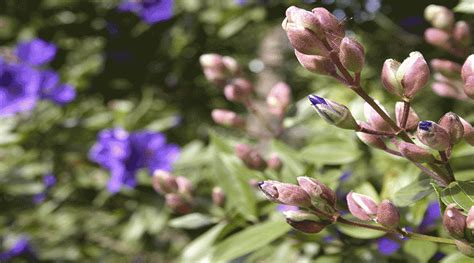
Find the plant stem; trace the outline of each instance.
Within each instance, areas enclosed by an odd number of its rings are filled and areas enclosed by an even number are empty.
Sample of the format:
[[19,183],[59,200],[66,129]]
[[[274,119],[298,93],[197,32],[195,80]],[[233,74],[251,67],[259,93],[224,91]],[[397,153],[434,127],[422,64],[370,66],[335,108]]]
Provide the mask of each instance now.
[[357,226],[359,227],[371,229],[385,232],[398,234],[398,232],[394,230],[392,230],[379,226],[365,223],[349,220],[342,217],[338,217],[336,221],[336,222],[348,225]]
[[410,106],[410,101],[403,100],[403,105],[402,118],[401,120],[400,125],[402,129],[405,129],[407,124],[409,114]]
[[358,132],[361,132],[369,134],[384,136],[388,136],[392,137],[396,136],[396,134],[392,132],[388,132],[375,130],[371,129],[361,126],[360,125]]
[[455,244],[455,240],[447,238],[444,238],[426,235],[417,233],[411,232],[405,230],[401,230],[401,233],[399,234],[403,234],[403,236],[413,239],[420,240],[429,241],[439,243],[449,244],[453,245]]
[[384,151],[390,154],[401,157],[404,157],[401,153],[392,149],[388,148],[387,147]]

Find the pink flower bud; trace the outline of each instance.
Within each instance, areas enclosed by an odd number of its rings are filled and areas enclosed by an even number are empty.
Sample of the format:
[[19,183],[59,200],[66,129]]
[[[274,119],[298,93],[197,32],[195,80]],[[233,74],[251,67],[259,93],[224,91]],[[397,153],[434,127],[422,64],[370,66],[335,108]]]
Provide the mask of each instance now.
[[438,122],[440,126],[444,128],[448,133],[450,137],[450,143],[453,145],[458,143],[462,139],[464,134],[464,130],[463,125],[458,115],[452,112],[447,112],[449,113],[444,114]]
[[302,207],[311,207],[311,200],[309,195],[299,186],[291,184],[283,183],[276,181],[264,181],[259,183],[259,187],[261,191],[265,194],[268,199],[274,202],[295,206]]
[[219,207],[223,207],[223,206],[225,202],[225,194],[222,188],[215,186],[212,190],[212,198],[213,204]]
[[[406,124],[406,129],[408,130],[412,130],[416,129],[419,121],[419,118],[417,114],[413,109],[414,108],[410,107]],[[397,124],[400,128],[402,119],[404,104],[403,102],[397,102],[395,106],[395,109]]]
[[431,121],[421,121],[418,125],[417,136],[420,141],[427,146],[431,148],[439,151],[443,151],[447,149],[450,145],[450,137],[447,131],[439,125]]
[[181,176],[177,176],[179,177],[176,177],[176,181],[178,188],[178,193],[182,193],[181,194],[190,196],[193,190],[193,187],[191,181],[185,177]]
[[328,41],[338,47],[340,40],[344,37],[345,33],[344,23],[342,23],[332,14],[328,10],[324,8],[318,7],[320,8],[314,8],[312,11],[318,18],[322,27],[326,33],[326,37]]
[[379,205],[377,211],[377,216],[376,221],[383,226],[387,227],[392,229],[398,227],[398,226],[400,222],[400,216],[398,211],[396,207],[388,200],[383,200]]
[[397,147],[403,156],[407,158],[407,159],[417,163],[422,163],[434,161],[434,157],[433,156],[430,152],[423,148],[414,144],[402,141],[397,144]]
[[317,180],[309,177],[305,177],[297,177],[298,183],[304,191],[308,193],[314,206],[324,211],[329,213],[333,213],[336,209],[335,210],[336,198],[336,193],[332,189],[328,187],[324,184]]
[[461,69],[463,67],[459,64],[449,60],[439,59],[434,59],[430,61],[430,64],[433,69],[434,70],[439,72],[445,76],[450,77],[458,77],[461,72]]
[[467,78],[464,84],[464,86],[463,88],[465,93],[469,98],[474,99],[474,75],[472,75]]
[[464,238],[464,233],[466,226],[466,218],[456,207],[455,209],[456,204],[452,204],[448,205],[444,213],[442,221],[443,225],[452,237],[457,238],[455,239],[460,239]]
[[225,67],[223,63],[223,59],[221,55],[217,54],[209,53],[211,54],[205,54],[201,55],[199,59],[200,63],[203,68],[212,68],[219,69],[223,70]]
[[474,257],[474,248],[472,244],[466,240],[462,239],[463,240],[456,240],[454,241],[457,248],[461,253],[469,257]]
[[474,129],[471,124],[462,118],[460,116],[460,119],[463,125],[464,135],[464,137],[465,141],[469,143],[469,144],[474,146]]
[[340,46],[340,50],[339,57],[343,65],[350,71],[358,73],[361,71],[364,65],[365,57],[365,52],[364,48],[357,40],[346,37],[343,38]]
[[452,44],[450,44],[450,35],[446,32],[440,29],[434,28],[428,28],[424,33],[424,37],[426,42],[434,46],[438,47],[442,49],[450,49],[452,48]]
[[368,196],[360,194],[355,193],[351,191],[346,197],[349,210],[353,216],[361,220],[371,220],[376,216],[377,212],[377,205],[373,199]]
[[396,77],[400,82],[404,89],[404,94],[403,94],[405,98],[412,99],[417,92],[426,85],[429,79],[430,73],[428,65],[423,56],[420,52],[411,52],[408,58],[403,61],[397,71]]
[[466,82],[468,77],[474,75],[474,54],[472,54],[467,58],[462,67],[461,76],[463,81]]
[[396,74],[400,66],[400,62],[397,61],[392,59],[388,59],[384,62],[381,75],[381,79],[382,83],[387,90],[389,92],[394,95],[396,95],[400,97],[403,97],[404,89],[402,85],[398,79],[397,80]]
[[455,25],[453,31],[453,38],[463,46],[468,47],[471,43],[471,31],[470,27],[468,23],[464,21],[458,21]]
[[227,77],[224,71],[220,70],[221,69],[209,68],[204,68],[204,74],[207,80],[212,83],[220,86],[224,84],[225,84]]
[[322,118],[328,123],[336,126],[343,129],[349,129],[354,130],[358,128],[357,124],[349,109],[345,106],[330,100],[314,95],[309,95],[308,98],[315,109],[320,116]]
[[474,206],[471,206],[471,207],[468,212],[468,214],[466,220],[466,227],[471,230],[474,230]]
[[267,167],[275,171],[280,171],[283,165],[281,160],[278,155],[279,154],[273,153],[270,156],[270,157],[267,162]]
[[234,112],[223,109],[214,109],[211,114],[213,120],[218,124],[231,127],[244,127],[245,125],[245,120],[239,116]]
[[334,75],[336,72],[336,68],[329,58],[321,56],[313,55],[307,55],[295,50],[295,54],[298,60],[303,67],[312,72],[317,74],[328,75]]
[[357,136],[361,141],[369,146],[380,149],[384,150],[388,148],[387,147],[385,143],[380,137],[380,136],[370,134],[359,132],[356,133]]
[[278,83],[274,85],[267,96],[266,101],[267,104],[271,113],[278,116],[282,116],[289,105],[291,101],[291,90],[289,86],[285,83],[283,82],[278,82]]
[[325,33],[317,16],[313,13],[309,11],[292,6],[286,10],[286,16],[289,23],[293,23],[298,26],[309,30],[313,32],[318,38],[323,39],[325,38]]
[[235,59],[231,57],[227,56],[223,56],[225,57],[222,57],[222,62],[226,69],[230,74],[231,76],[235,76],[239,74],[241,70],[239,65]]
[[235,150],[237,155],[249,169],[258,170],[263,171],[266,167],[266,163],[262,156],[258,153],[258,151],[245,144],[237,144]]
[[429,21],[434,27],[448,31],[453,27],[454,21],[454,13],[450,10],[447,8],[443,6],[435,5],[431,4],[425,8],[425,12],[424,13],[425,19]]
[[253,86],[251,82],[243,78],[238,78],[233,80],[230,84],[226,85],[224,89],[224,94],[227,100],[232,101],[243,101],[248,98],[251,94],[253,90]]
[[[391,132],[389,131],[393,131],[389,124],[374,110],[370,104],[366,103],[364,105],[364,114],[367,121],[370,126],[371,127],[377,130]],[[375,101],[384,112],[388,114],[385,108],[377,101]]]
[[444,97],[448,97],[452,98],[459,99],[463,98],[465,95],[459,92],[456,87],[453,86],[448,83],[442,82],[434,82],[432,85],[432,90],[438,95]]
[[175,212],[181,214],[186,214],[190,212],[191,212],[191,205],[181,196],[177,194],[173,193],[169,193],[165,195],[165,202],[167,206]]
[[153,174],[152,182],[153,188],[154,186],[155,191],[161,194],[170,193],[176,192],[178,189],[178,185],[176,181],[176,178],[169,173],[169,172],[162,170],[155,170]]
[[283,213],[285,217],[288,224],[297,230],[306,233],[318,233],[323,230],[323,229],[332,222],[322,220],[318,217],[310,212],[302,211],[287,211]]
[[327,48],[326,48],[321,40],[310,30],[303,27],[297,25],[286,20],[286,25],[284,25],[284,29],[285,29],[289,40],[293,47],[301,53],[309,55],[313,55],[328,56],[329,52]]

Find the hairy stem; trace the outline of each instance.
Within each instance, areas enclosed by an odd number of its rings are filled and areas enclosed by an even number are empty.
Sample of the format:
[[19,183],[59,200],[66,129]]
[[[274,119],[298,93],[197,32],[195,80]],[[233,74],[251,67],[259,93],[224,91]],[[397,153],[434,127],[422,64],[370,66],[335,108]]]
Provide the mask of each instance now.
[[361,126],[359,126],[358,132],[361,132],[369,134],[384,136],[388,136],[392,137],[396,136],[396,134],[392,132],[388,132],[375,130]]

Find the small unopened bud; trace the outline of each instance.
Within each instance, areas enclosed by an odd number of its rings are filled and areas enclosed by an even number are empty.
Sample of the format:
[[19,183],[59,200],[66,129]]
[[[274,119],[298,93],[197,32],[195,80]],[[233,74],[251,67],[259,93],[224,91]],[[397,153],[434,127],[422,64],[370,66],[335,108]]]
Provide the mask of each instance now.
[[317,16],[322,28],[323,28],[326,33],[326,37],[330,43],[334,41],[337,45],[337,42],[344,37],[345,33],[344,23],[342,23],[332,14],[326,9],[324,8],[319,7],[313,9],[312,12],[313,13]]
[[234,112],[223,109],[214,109],[211,114],[213,120],[218,124],[231,127],[241,127],[245,126],[245,120]]
[[400,216],[398,211],[396,207],[388,200],[383,200],[379,205],[377,211],[377,216],[376,221],[383,226],[387,227],[392,229],[398,227],[398,226],[400,222]]
[[[371,105],[366,102],[364,105],[364,114],[366,119],[369,126],[377,130],[391,132],[389,131],[393,131],[389,124],[373,109]],[[388,115],[388,114],[385,108],[377,101],[375,101],[378,106]]]
[[462,239],[463,240],[456,240],[454,241],[457,248],[461,253],[469,257],[474,257],[474,248],[472,244],[466,240]]
[[329,58],[321,56],[313,55],[307,55],[295,50],[295,54],[299,62],[303,67],[312,72],[317,74],[328,75],[334,75],[336,72],[336,68]]
[[423,56],[420,52],[411,52],[408,57],[401,64],[396,73],[396,77],[400,82],[404,89],[403,96],[408,99],[412,99],[418,91],[426,85],[429,79],[430,73],[428,65]]
[[345,106],[327,99],[322,98],[315,95],[309,95],[308,97],[311,103],[314,107],[322,119],[323,119],[327,122],[340,128],[347,129],[353,129],[351,130],[357,129],[358,126],[356,122],[349,109]]
[[254,149],[248,145],[244,144],[237,144],[235,150],[236,154],[243,162],[248,168],[255,170],[264,170],[266,167],[266,163],[262,156],[260,155],[256,149]]
[[432,85],[432,90],[438,95],[444,97],[448,97],[452,98],[459,99],[462,97],[462,94],[458,91],[456,87],[453,86],[448,83],[440,82],[434,82]]
[[176,192],[178,189],[178,185],[176,181],[176,178],[168,172],[163,170],[156,170],[153,174],[152,182],[153,188],[154,186],[155,191],[161,194],[170,193]]
[[[408,116],[406,124],[406,130],[412,130],[416,129],[419,121],[420,121],[418,116],[416,112],[414,111],[412,107],[409,108]],[[402,123],[401,123],[403,116],[404,103],[402,102],[397,102],[395,106],[395,111],[397,123],[397,124],[400,128]]]
[[424,37],[426,42],[434,46],[444,49],[449,49],[453,46],[450,43],[450,35],[446,32],[440,29],[434,28],[428,28],[424,33]]
[[326,48],[321,40],[310,30],[300,26],[287,20],[286,24],[284,28],[287,34],[287,36],[290,42],[295,49],[304,54],[311,55],[328,56],[329,52],[327,48]]
[[309,212],[303,211],[287,211],[283,213],[285,217],[288,224],[297,230],[306,233],[318,233],[323,230],[326,226],[331,223],[328,221],[324,221],[315,215]]
[[411,143],[405,142],[402,141],[397,144],[397,147],[403,156],[412,161],[418,163],[432,162],[434,159],[433,155],[427,150],[417,145]]
[[274,202],[295,206],[302,207],[311,207],[311,199],[309,195],[299,186],[291,184],[283,183],[276,181],[264,181],[259,183],[259,187],[261,191],[265,194],[268,199]]
[[311,12],[294,6],[290,6],[286,11],[286,16],[289,23],[293,23],[298,26],[304,28],[313,32],[318,38],[323,39],[325,38],[325,33],[318,18],[315,14]]
[[422,121],[418,124],[417,135],[418,139],[424,144],[429,147],[436,150],[440,151],[444,151],[449,147],[450,143],[450,137],[447,131],[439,125],[431,121]]
[[165,201],[167,206],[175,212],[181,214],[186,214],[190,212],[191,212],[191,206],[183,197],[178,194],[173,193],[169,193],[165,195]]
[[377,212],[377,205],[373,199],[368,196],[360,194],[355,193],[351,191],[346,197],[347,202],[349,210],[353,216],[361,220],[367,220],[365,221],[372,220],[376,216]]
[[222,56],[217,54],[213,54],[211,53],[209,54],[205,54],[201,55],[199,59],[200,63],[203,68],[209,68],[224,69],[225,67],[222,60]]
[[425,8],[425,12],[424,13],[425,19],[429,21],[434,27],[445,30],[449,31],[453,26],[454,22],[454,13],[446,7],[432,4]]
[[471,206],[471,207],[468,212],[468,214],[466,220],[466,227],[471,230],[474,230],[474,206]]
[[474,54],[471,54],[466,60],[464,63],[462,67],[461,74],[462,79],[465,83],[467,81],[468,77],[473,76],[474,76]]
[[179,177],[176,177],[176,181],[178,188],[178,192],[184,195],[186,195],[190,196],[193,190],[193,186],[190,180],[185,177],[181,176],[177,176]]
[[464,238],[464,233],[466,226],[466,218],[456,207],[455,209],[456,204],[449,204],[445,210],[442,222],[444,226],[451,236],[457,239],[461,239]]
[[279,154],[273,153],[272,153],[267,161],[267,167],[275,171],[280,171],[283,165],[281,160],[278,155]]
[[238,78],[233,80],[230,84],[226,85],[224,89],[224,94],[227,100],[232,101],[243,101],[248,98],[251,94],[253,90],[253,87],[251,82],[243,78]]
[[365,57],[365,52],[364,48],[357,40],[346,37],[344,37],[340,45],[340,50],[339,57],[343,65],[350,71],[358,73],[361,71],[364,65]]
[[239,74],[240,72],[240,67],[237,61],[233,58],[228,56],[224,56],[223,58],[222,56],[222,62],[226,69],[230,74],[231,76],[235,76]]
[[282,116],[291,102],[291,89],[286,83],[282,82],[279,82],[273,86],[266,98],[266,102],[270,112],[275,115],[280,116]]
[[474,99],[474,75],[472,75],[467,78],[464,84],[463,89],[465,93],[469,98]]
[[397,80],[396,74],[400,66],[400,62],[397,61],[392,59],[388,59],[384,62],[381,74],[381,79],[382,83],[387,90],[389,92],[394,95],[396,95],[400,97],[403,97],[404,89],[402,85],[398,79]]
[[336,198],[336,193],[330,188],[326,186],[326,185],[315,179],[307,177],[297,177],[298,183],[304,191],[308,193],[311,198],[312,204],[317,208],[321,209],[326,212],[331,213],[335,211]]
[[471,124],[462,118],[460,116],[460,119],[463,125],[464,135],[464,137],[465,141],[469,143],[469,144],[474,146],[474,129]]
[[455,25],[453,31],[453,38],[463,46],[469,46],[471,43],[471,36],[470,27],[468,23],[464,21],[458,21]]
[[364,143],[369,146],[380,149],[384,150],[388,148],[387,147],[385,143],[380,137],[380,136],[375,135],[361,132],[357,132],[356,134],[359,139]]
[[440,126],[444,128],[448,133],[450,138],[450,142],[452,145],[456,144],[463,138],[464,132],[464,128],[462,123],[458,115],[452,112],[447,112],[449,113],[444,114],[438,122]]
[[434,59],[430,61],[431,68],[432,67],[435,71],[439,72],[445,76],[450,77],[458,77],[461,72],[461,69],[463,67],[459,64],[455,62],[449,60],[439,59]]
[[224,205],[225,201],[225,194],[222,188],[215,186],[212,190],[212,198],[213,204],[219,207],[221,207]]

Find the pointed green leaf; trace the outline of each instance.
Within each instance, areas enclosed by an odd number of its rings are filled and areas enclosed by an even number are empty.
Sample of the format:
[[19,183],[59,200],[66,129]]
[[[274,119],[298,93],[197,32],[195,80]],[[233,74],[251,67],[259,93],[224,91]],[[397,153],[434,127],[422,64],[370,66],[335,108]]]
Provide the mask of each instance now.
[[422,179],[418,179],[410,184],[404,187],[394,194],[394,197],[393,201],[396,206],[408,206],[423,198],[433,192],[433,189],[430,184],[430,179],[426,178]]

